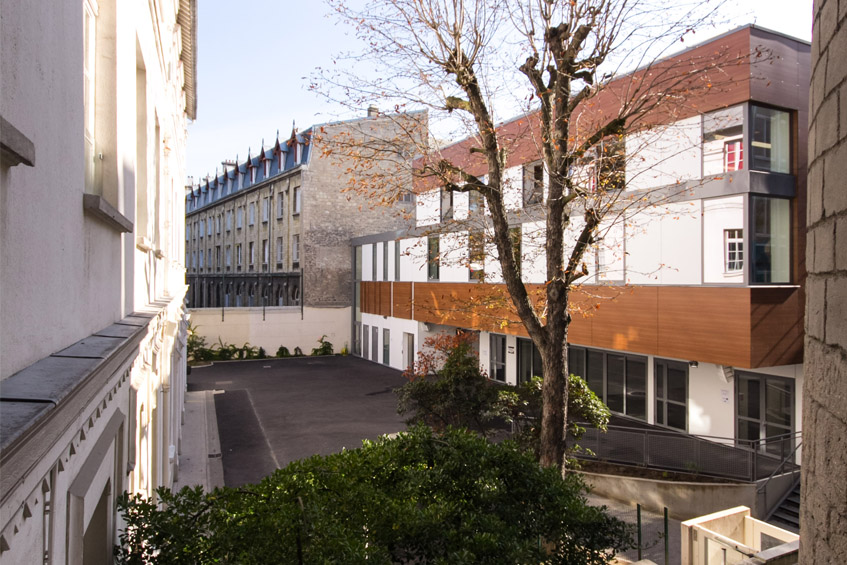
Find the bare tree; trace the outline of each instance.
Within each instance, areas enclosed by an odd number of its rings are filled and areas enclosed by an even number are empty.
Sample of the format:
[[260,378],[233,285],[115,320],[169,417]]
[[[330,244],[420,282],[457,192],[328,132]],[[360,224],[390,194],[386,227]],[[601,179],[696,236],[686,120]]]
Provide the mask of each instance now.
[[[437,187],[452,193],[469,192],[483,197],[487,213],[479,216],[487,226],[498,255],[505,286],[519,320],[540,352],[544,374],[540,464],[563,468],[567,397],[567,335],[573,307],[570,300],[572,289],[589,271],[585,257],[611,220],[627,217],[636,207],[668,197],[673,189],[651,194],[623,187],[625,161],[633,155],[623,151],[626,137],[638,132],[647,144],[652,131],[682,115],[735,79],[731,69],[752,56],[746,52],[696,52],[665,58],[671,47],[713,17],[719,5],[698,2],[667,4],[645,0],[377,0],[359,10],[340,0],[331,3],[337,12],[354,26],[367,45],[366,53],[339,60],[339,69],[321,73],[312,88],[356,108],[379,99],[400,113],[413,109],[429,109],[429,124],[442,135],[472,138],[459,152],[433,140],[419,146],[414,171],[418,188]],[[510,232],[510,212],[504,198],[508,181],[506,171],[516,154],[535,153],[543,166],[546,194],[532,203],[542,221],[546,279],[540,298],[521,280],[519,253]],[[374,179],[353,189],[389,201],[405,189],[387,179]],[[501,114],[524,116],[498,128]]]

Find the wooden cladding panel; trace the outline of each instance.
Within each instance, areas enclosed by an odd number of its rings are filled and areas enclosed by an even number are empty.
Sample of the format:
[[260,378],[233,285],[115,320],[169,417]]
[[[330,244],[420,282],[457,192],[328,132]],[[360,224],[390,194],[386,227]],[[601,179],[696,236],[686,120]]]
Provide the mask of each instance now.
[[375,283],[377,295],[376,302],[377,314],[384,316],[392,316],[391,291],[392,282],[377,282]]
[[408,319],[412,319],[412,282],[394,282],[393,285],[393,316],[399,318]]
[[753,367],[803,363],[804,321],[804,295],[800,288],[762,288],[756,289],[751,298],[751,329],[752,341],[751,362]]
[[658,287],[657,316],[658,341],[657,354],[669,357],[745,367],[750,367],[750,311],[749,306],[750,288],[686,287]]
[[[630,287],[584,286],[572,290],[569,341],[583,346],[622,350],[665,357],[752,368],[798,363],[802,361],[803,325],[802,291],[798,288],[639,286]],[[395,316],[430,323],[522,336],[528,335],[514,311],[503,285],[464,283],[394,283]],[[390,294],[390,283],[362,283],[363,311],[381,315],[380,304],[386,299],[376,296],[377,292]],[[537,301],[543,298],[544,286],[528,285],[529,294]],[[406,306],[414,294],[414,307]]]

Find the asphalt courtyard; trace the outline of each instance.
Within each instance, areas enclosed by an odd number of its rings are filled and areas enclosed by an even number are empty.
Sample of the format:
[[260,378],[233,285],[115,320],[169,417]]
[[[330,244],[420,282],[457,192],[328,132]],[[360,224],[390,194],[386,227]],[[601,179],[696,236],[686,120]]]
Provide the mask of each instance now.
[[225,485],[236,486],[256,482],[289,462],[317,454],[323,455],[337,452],[344,448],[360,448],[363,439],[374,439],[381,435],[406,429],[403,420],[396,412],[396,397],[393,390],[406,382],[399,371],[351,356],[329,356],[226,362],[217,362],[210,366],[193,368],[188,380],[188,390],[215,390],[215,406],[220,437]]

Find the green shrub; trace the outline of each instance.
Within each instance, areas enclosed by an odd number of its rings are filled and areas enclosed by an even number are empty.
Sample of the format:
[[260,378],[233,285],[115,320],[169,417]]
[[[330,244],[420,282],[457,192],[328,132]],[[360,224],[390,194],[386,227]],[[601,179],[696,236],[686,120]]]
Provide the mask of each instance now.
[[299,346],[298,346],[294,348],[294,351],[292,356],[297,357],[305,356],[302,350]]
[[259,347],[257,355],[258,360],[259,359],[263,359],[267,358],[267,355],[265,350],[263,347]]
[[280,358],[284,358],[292,356],[291,355],[291,354],[287,347],[284,346],[280,346],[277,351],[276,353],[276,357]]
[[327,335],[323,335],[318,341],[319,345],[318,347],[312,349],[311,354],[313,356],[318,356],[333,355],[333,344],[326,340]]
[[256,485],[218,489],[205,495],[199,487],[174,493],[165,488],[158,489],[159,505],[138,495],[120,497],[117,504],[126,524],[115,552],[116,563],[187,564],[226,563],[428,563],[465,564],[538,563],[585,565],[607,563],[614,553],[631,545],[629,528],[600,509],[586,505],[584,487],[576,473],[562,478],[556,469],[540,467],[511,443],[493,444],[468,431],[449,429],[440,435],[421,425],[392,439],[365,441],[363,447],[327,456],[316,456],[289,464]]

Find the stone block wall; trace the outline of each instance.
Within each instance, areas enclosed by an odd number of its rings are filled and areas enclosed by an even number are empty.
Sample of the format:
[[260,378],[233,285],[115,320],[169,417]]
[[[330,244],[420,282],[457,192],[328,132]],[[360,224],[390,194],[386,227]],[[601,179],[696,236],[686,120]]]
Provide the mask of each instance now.
[[[379,202],[386,193],[411,190],[410,159],[416,148],[409,138],[410,120],[420,121],[421,132],[425,132],[425,115],[385,115],[323,126],[318,136],[308,171],[304,171],[303,194],[302,256],[304,271],[304,298],[306,307],[346,307],[352,305],[351,238],[400,230],[410,227],[414,210],[411,202]],[[341,157],[351,151],[345,146],[354,141],[362,144],[362,153],[366,154],[370,147],[385,147],[384,152],[376,148],[375,160],[362,170],[352,170],[353,159]],[[366,196],[346,189],[351,176],[362,182],[374,182],[374,196]],[[322,149],[338,145],[338,150],[326,155]]]
[[847,24],[847,0],[815,0],[810,105],[807,263],[808,269],[805,356],[804,420],[800,563],[847,563]]

